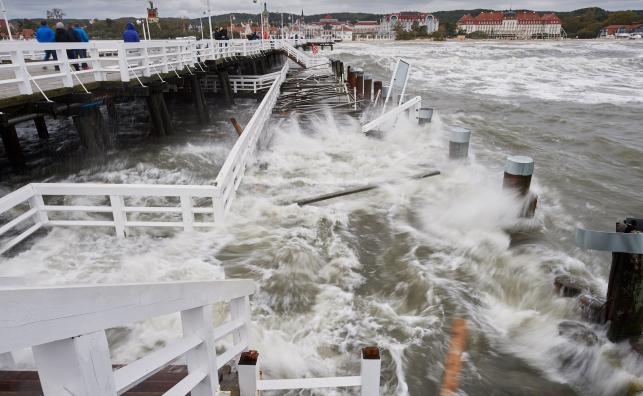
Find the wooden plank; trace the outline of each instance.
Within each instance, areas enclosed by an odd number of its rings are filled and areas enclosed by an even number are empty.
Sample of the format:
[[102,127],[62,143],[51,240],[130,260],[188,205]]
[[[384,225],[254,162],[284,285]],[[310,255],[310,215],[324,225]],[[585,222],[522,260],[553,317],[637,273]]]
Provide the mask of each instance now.
[[206,376],[205,372],[199,371],[191,373],[168,391],[162,395],[165,396],[183,396],[191,392],[197,385],[203,381]]

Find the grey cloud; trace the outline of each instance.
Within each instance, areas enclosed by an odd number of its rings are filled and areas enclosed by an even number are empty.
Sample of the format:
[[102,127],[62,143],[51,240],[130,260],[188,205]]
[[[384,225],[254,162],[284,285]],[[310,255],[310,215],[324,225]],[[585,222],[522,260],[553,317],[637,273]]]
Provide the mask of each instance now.
[[[523,0],[519,1],[503,0],[437,0],[423,1],[405,0],[401,1],[379,0],[327,0],[321,1],[278,0],[267,3],[270,11],[300,13],[302,8],[306,14],[316,14],[330,12],[360,12],[383,13],[406,10],[433,11],[480,8],[500,9],[517,8],[544,10],[567,11],[583,7],[598,6],[612,10],[643,9],[643,0],[570,0],[563,2],[559,0]],[[99,18],[144,15],[147,2],[141,0],[4,0],[10,18],[30,17],[31,18],[44,17],[47,8],[62,8],[68,17],[87,18]],[[155,0],[161,17],[175,16],[198,17],[206,8],[206,0]],[[252,0],[211,0],[213,14],[220,14],[232,12],[241,12],[258,13],[261,6],[260,1],[254,4]]]

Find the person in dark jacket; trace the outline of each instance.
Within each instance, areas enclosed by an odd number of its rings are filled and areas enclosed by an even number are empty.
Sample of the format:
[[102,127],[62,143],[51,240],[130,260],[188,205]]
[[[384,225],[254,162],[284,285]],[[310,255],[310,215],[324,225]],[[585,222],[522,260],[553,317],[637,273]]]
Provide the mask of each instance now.
[[[55,40],[57,43],[61,43],[70,42],[70,39],[63,23],[61,22],[56,23]],[[71,54],[69,50],[67,50],[67,55],[69,58]],[[58,66],[56,66],[56,70],[60,70]]]
[[[79,38],[81,42],[85,43],[89,42],[89,37],[87,33],[79,24],[75,24],[73,29]],[[79,49],[78,52],[78,57],[82,59],[87,58],[87,50],[85,49]],[[82,67],[84,69],[88,69],[88,64],[83,62]]]
[[140,38],[138,33],[135,28],[133,23],[129,22],[131,23],[127,23],[127,27],[124,33],[123,34],[123,41],[126,42],[140,42]]
[[[73,25],[69,24],[67,28],[67,33],[70,40],[70,42],[81,42],[81,39],[79,35],[74,29]],[[78,59],[79,57],[79,49],[73,49],[71,50],[67,50],[68,57],[71,59]],[[76,63],[72,65],[77,71],[80,70],[80,66]]]
[[[48,26],[46,21],[41,21],[40,26],[36,32],[36,38],[38,42],[43,43],[51,43],[55,42],[55,34],[53,30]],[[54,61],[57,60],[57,55],[55,50],[45,50],[45,54],[44,61],[48,61],[51,57]],[[43,68],[46,69],[46,66]]]

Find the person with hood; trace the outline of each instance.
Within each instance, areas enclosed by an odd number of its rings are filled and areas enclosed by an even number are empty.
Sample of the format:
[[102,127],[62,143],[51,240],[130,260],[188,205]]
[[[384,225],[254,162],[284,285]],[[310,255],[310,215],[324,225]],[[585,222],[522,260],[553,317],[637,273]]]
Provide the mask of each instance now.
[[[67,34],[70,42],[81,42],[80,36],[78,34],[74,29],[72,24],[68,24],[67,29]],[[67,50],[67,54],[69,59],[78,59],[79,55],[79,49],[73,49],[71,50]],[[77,62],[72,65],[77,71],[81,69]]]
[[[85,43],[89,42],[89,37],[86,31],[77,23],[78,24],[75,24],[73,29],[74,31],[77,35],[80,40],[80,42],[84,42]],[[78,57],[81,58],[87,58],[87,50],[85,49],[79,49],[78,52]],[[88,64],[83,62],[82,67],[84,69],[88,69]]]
[[[62,43],[73,42],[72,37],[71,39],[68,33],[69,32],[65,29],[65,25],[61,22],[56,23],[55,41],[58,43]],[[74,55],[75,51],[73,50],[66,50],[67,56],[70,59],[75,59]],[[75,65],[75,67],[78,71],[78,65]],[[58,66],[56,66],[56,70],[60,70]]]
[[[37,29],[36,34],[36,38],[38,42],[43,43],[51,43],[55,42],[55,34],[53,30],[48,26],[46,21],[42,20],[40,24],[41,26]],[[48,61],[51,57],[54,61],[57,60],[57,55],[55,50],[45,50],[45,56],[43,60]],[[48,68],[45,65],[43,68],[44,69]]]
[[124,33],[123,34],[123,41],[126,42],[140,42],[140,38],[138,33],[135,28],[133,23],[129,22],[128,21],[127,26],[127,27]]

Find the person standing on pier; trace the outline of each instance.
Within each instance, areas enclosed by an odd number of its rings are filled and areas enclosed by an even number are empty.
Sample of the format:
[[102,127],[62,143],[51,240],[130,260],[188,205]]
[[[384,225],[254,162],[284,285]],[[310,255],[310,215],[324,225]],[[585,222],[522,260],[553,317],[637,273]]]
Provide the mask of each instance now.
[[[42,20],[40,24],[41,26],[37,29],[36,34],[36,38],[38,42],[43,43],[52,43],[56,41],[56,37],[54,31],[48,26],[46,21]],[[45,56],[43,60],[48,61],[51,57],[55,62],[57,59],[57,55],[55,50],[45,50]],[[47,65],[42,68],[47,70]]]
[[128,21],[127,26],[127,27],[124,33],[123,34],[123,41],[126,42],[140,42],[140,38],[138,33],[135,28],[133,23],[129,22]]
[[[75,33],[76,33],[80,40],[80,42],[84,42],[85,43],[89,42],[89,37],[86,31],[77,23],[74,27],[73,29]],[[78,57],[83,59],[88,57],[87,56],[87,50],[85,49],[79,49],[78,52]],[[83,62],[82,67],[84,70],[88,69],[88,64]]]
[[[61,22],[56,23],[55,41],[58,43],[72,42],[77,41],[70,37],[68,31],[65,29],[65,25]],[[67,57],[71,60],[76,59],[76,50],[66,50]],[[79,70],[78,64],[74,64],[74,69]],[[60,70],[58,66],[56,66],[56,70]]]
[[[70,42],[81,42],[81,39],[77,32],[74,30],[74,26],[70,23],[67,28],[67,32]],[[69,59],[78,59],[80,50],[78,49],[74,49],[73,50],[69,50],[67,51]],[[73,64],[73,66],[76,70],[76,71],[80,70],[80,67],[78,63]]]

